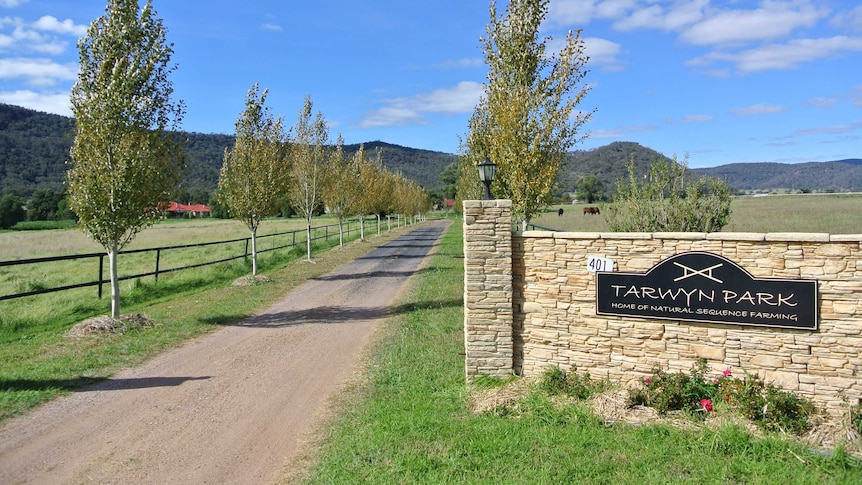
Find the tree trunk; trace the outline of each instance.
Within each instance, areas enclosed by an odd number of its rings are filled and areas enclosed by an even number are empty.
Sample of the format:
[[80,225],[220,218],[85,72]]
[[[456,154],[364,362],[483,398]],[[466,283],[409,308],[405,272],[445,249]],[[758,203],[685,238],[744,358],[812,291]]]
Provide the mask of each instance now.
[[343,226],[343,222],[340,218],[339,221],[339,246],[342,247],[344,246],[344,237]]
[[311,234],[311,219],[307,217],[306,222],[307,256],[307,261],[311,262],[311,251],[312,247]]
[[251,241],[252,263],[252,276],[256,277],[258,273],[257,253],[256,242],[256,228],[251,230]]
[[111,317],[118,320],[120,316],[120,292],[117,261],[118,250],[116,241],[112,241],[108,251],[109,263],[109,268],[111,284]]

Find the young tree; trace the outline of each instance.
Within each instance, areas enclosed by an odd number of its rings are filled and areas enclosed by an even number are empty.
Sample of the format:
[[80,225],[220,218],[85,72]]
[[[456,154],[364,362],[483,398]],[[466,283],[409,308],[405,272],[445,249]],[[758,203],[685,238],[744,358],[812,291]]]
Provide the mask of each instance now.
[[[330,161],[326,171],[327,172],[323,194],[323,200],[330,213],[338,220],[339,228],[339,245],[344,246],[343,227],[343,221],[353,213],[359,189],[358,175],[354,169],[354,164],[344,158],[343,139],[339,135],[336,148],[332,151]],[[360,145],[359,149],[353,157],[364,157],[364,146]]]
[[165,30],[149,0],[140,8],[137,0],[109,0],[105,15],[91,23],[85,36],[78,43],[80,66],[79,76],[71,91],[72,112],[76,120],[76,133],[70,153],[70,168],[67,173],[69,206],[78,215],[80,228],[105,248],[109,257],[111,285],[111,314],[114,319],[120,317],[120,297],[116,255],[139,231],[157,221],[179,182],[184,157],[181,143],[175,134],[184,113],[183,102],[171,103],[173,87],[167,76],[177,68],[171,62],[172,44],[166,42]]
[[[586,75],[587,58],[580,32],[569,32],[560,53],[550,55],[546,53],[548,38],[539,40],[539,28],[548,11],[549,0],[510,0],[505,16],[498,16],[494,0],[490,7],[491,22],[487,27],[487,37],[481,39],[489,71],[483,96],[469,123],[467,160],[474,167],[486,157],[498,165],[493,187],[494,196],[512,198],[514,214],[526,225],[537,212],[550,203],[550,194],[567,151],[583,137],[578,137],[578,130],[590,117],[592,112],[575,111],[575,107],[582,101],[590,87],[579,85]],[[462,170],[462,176],[476,178],[476,169]]]
[[312,218],[320,203],[328,155],[327,150],[328,128],[321,112],[318,111],[312,120],[312,112],[313,104],[309,95],[300,111],[297,122],[293,128],[293,136],[290,153],[291,163],[291,179],[288,195],[291,206],[306,219],[307,247],[307,260],[311,262],[311,232]]
[[649,173],[642,178],[635,174],[634,156],[628,165],[628,181],[617,181],[617,191],[605,219],[611,231],[619,232],[717,232],[730,220],[731,189],[726,181],[710,177],[701,177],[685,181],[688,159],[687,155],[683,162],[672,160],[657,160],[652,163]]
[[248,92],[244,110],[235,123],[236,139],[233,149],[225,149],[223,166],[220,171],[218,195],[232,217],[240,220],[250,229],[252,246],[252,278],[256,277],[258,273],[256,235],[259,226],[264,218],[277,214],[279,207],[280,196],[287,188],[289,175],[285,160],[285,135],[281,118],[274,119],[265,103],[268,90],[259,95],[258,85],[254,84]]

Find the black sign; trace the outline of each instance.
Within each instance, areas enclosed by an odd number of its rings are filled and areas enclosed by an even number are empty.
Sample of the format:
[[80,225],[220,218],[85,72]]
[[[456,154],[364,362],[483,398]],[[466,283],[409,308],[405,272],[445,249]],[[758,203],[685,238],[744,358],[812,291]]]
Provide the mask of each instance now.
[[688,252],[675,255],[660,262],[645,273],[597,272],[597,314],[718,323],[724,323],[798,329],[817,330],[818,324],[817,280],[794,280],[774,278],[756,278],[735,263],[719,255],[705,252]]

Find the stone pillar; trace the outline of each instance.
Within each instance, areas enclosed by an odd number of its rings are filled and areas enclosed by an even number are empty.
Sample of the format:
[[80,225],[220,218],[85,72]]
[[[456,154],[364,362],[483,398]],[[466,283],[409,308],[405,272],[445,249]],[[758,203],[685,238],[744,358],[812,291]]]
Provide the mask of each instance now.
[[465,264],[464,327],[466,356],[465,363],[467,383],[472,382],[479,374],[503,378],[513,375],[513,313],[511,200],[489,200],[485,201],[464,201],[464,244]]

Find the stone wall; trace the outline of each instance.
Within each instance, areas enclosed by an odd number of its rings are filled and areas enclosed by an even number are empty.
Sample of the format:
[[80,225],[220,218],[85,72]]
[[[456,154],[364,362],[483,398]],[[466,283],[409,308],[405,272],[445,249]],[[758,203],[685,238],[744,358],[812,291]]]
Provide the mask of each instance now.
[[512,204],[510,200],[492,200],[488,201],[464,201],[465,302],[465,325],[466,373],[468,381],[479,375],[502,377],[510,376],[512,372],[513,350],[513,335],[512,330],[513,314],[511,212]]
[[[738,377],[744,370],[791,391],[810,397],[834,412],[842,407],[842,394],[854,404],[862,394],[862,235],[713,233],[573,233],[534,231],[520,233],[497,231],[500,247],[511,246],[512,267],[484,263],[483,281],[496,281],[491,272],[497,267],[511,281],[512,331],[511,367],[506,371],[526,376],[538,375],[549,365],[576,369],[626,385],[642,380],[656,365],[669,372],[688,371],[698,359],[705,359],[716,376],[729,367]],[[670,256],[687,251],[708,251],[733,261],[754,276],[817,280],[819,296],[819,330],[813,331],[596,315],[596,277],[587,270],[587,257],[598,256],[615,260],[615,271],[644,272]],[[477,326],[469,309],[465,313],[468,377],[488,373],[475,363],[476,337],[486,344],[492,341],[508,351],[508,337],[500,327],[479,333],[470,330]],[[483,215],[465,213],[465,254],[468,271],[478,251],[468,229],[482,222]],[[481,302],[492,295],[481,295],[482,287],[474,283],[466,287],[465,302]],[[494,305],[502,305],[504,285],[494,291]],[[504,220],[510,215],[495,212],[484,216]],[[494,367],[494,376],[505,373],[498,367]],[[482,240],[483,247],[492,247],[491,241]],[[509,363],[507,352],[499,357]],[[487,362],[494,358],[481,354]]]

